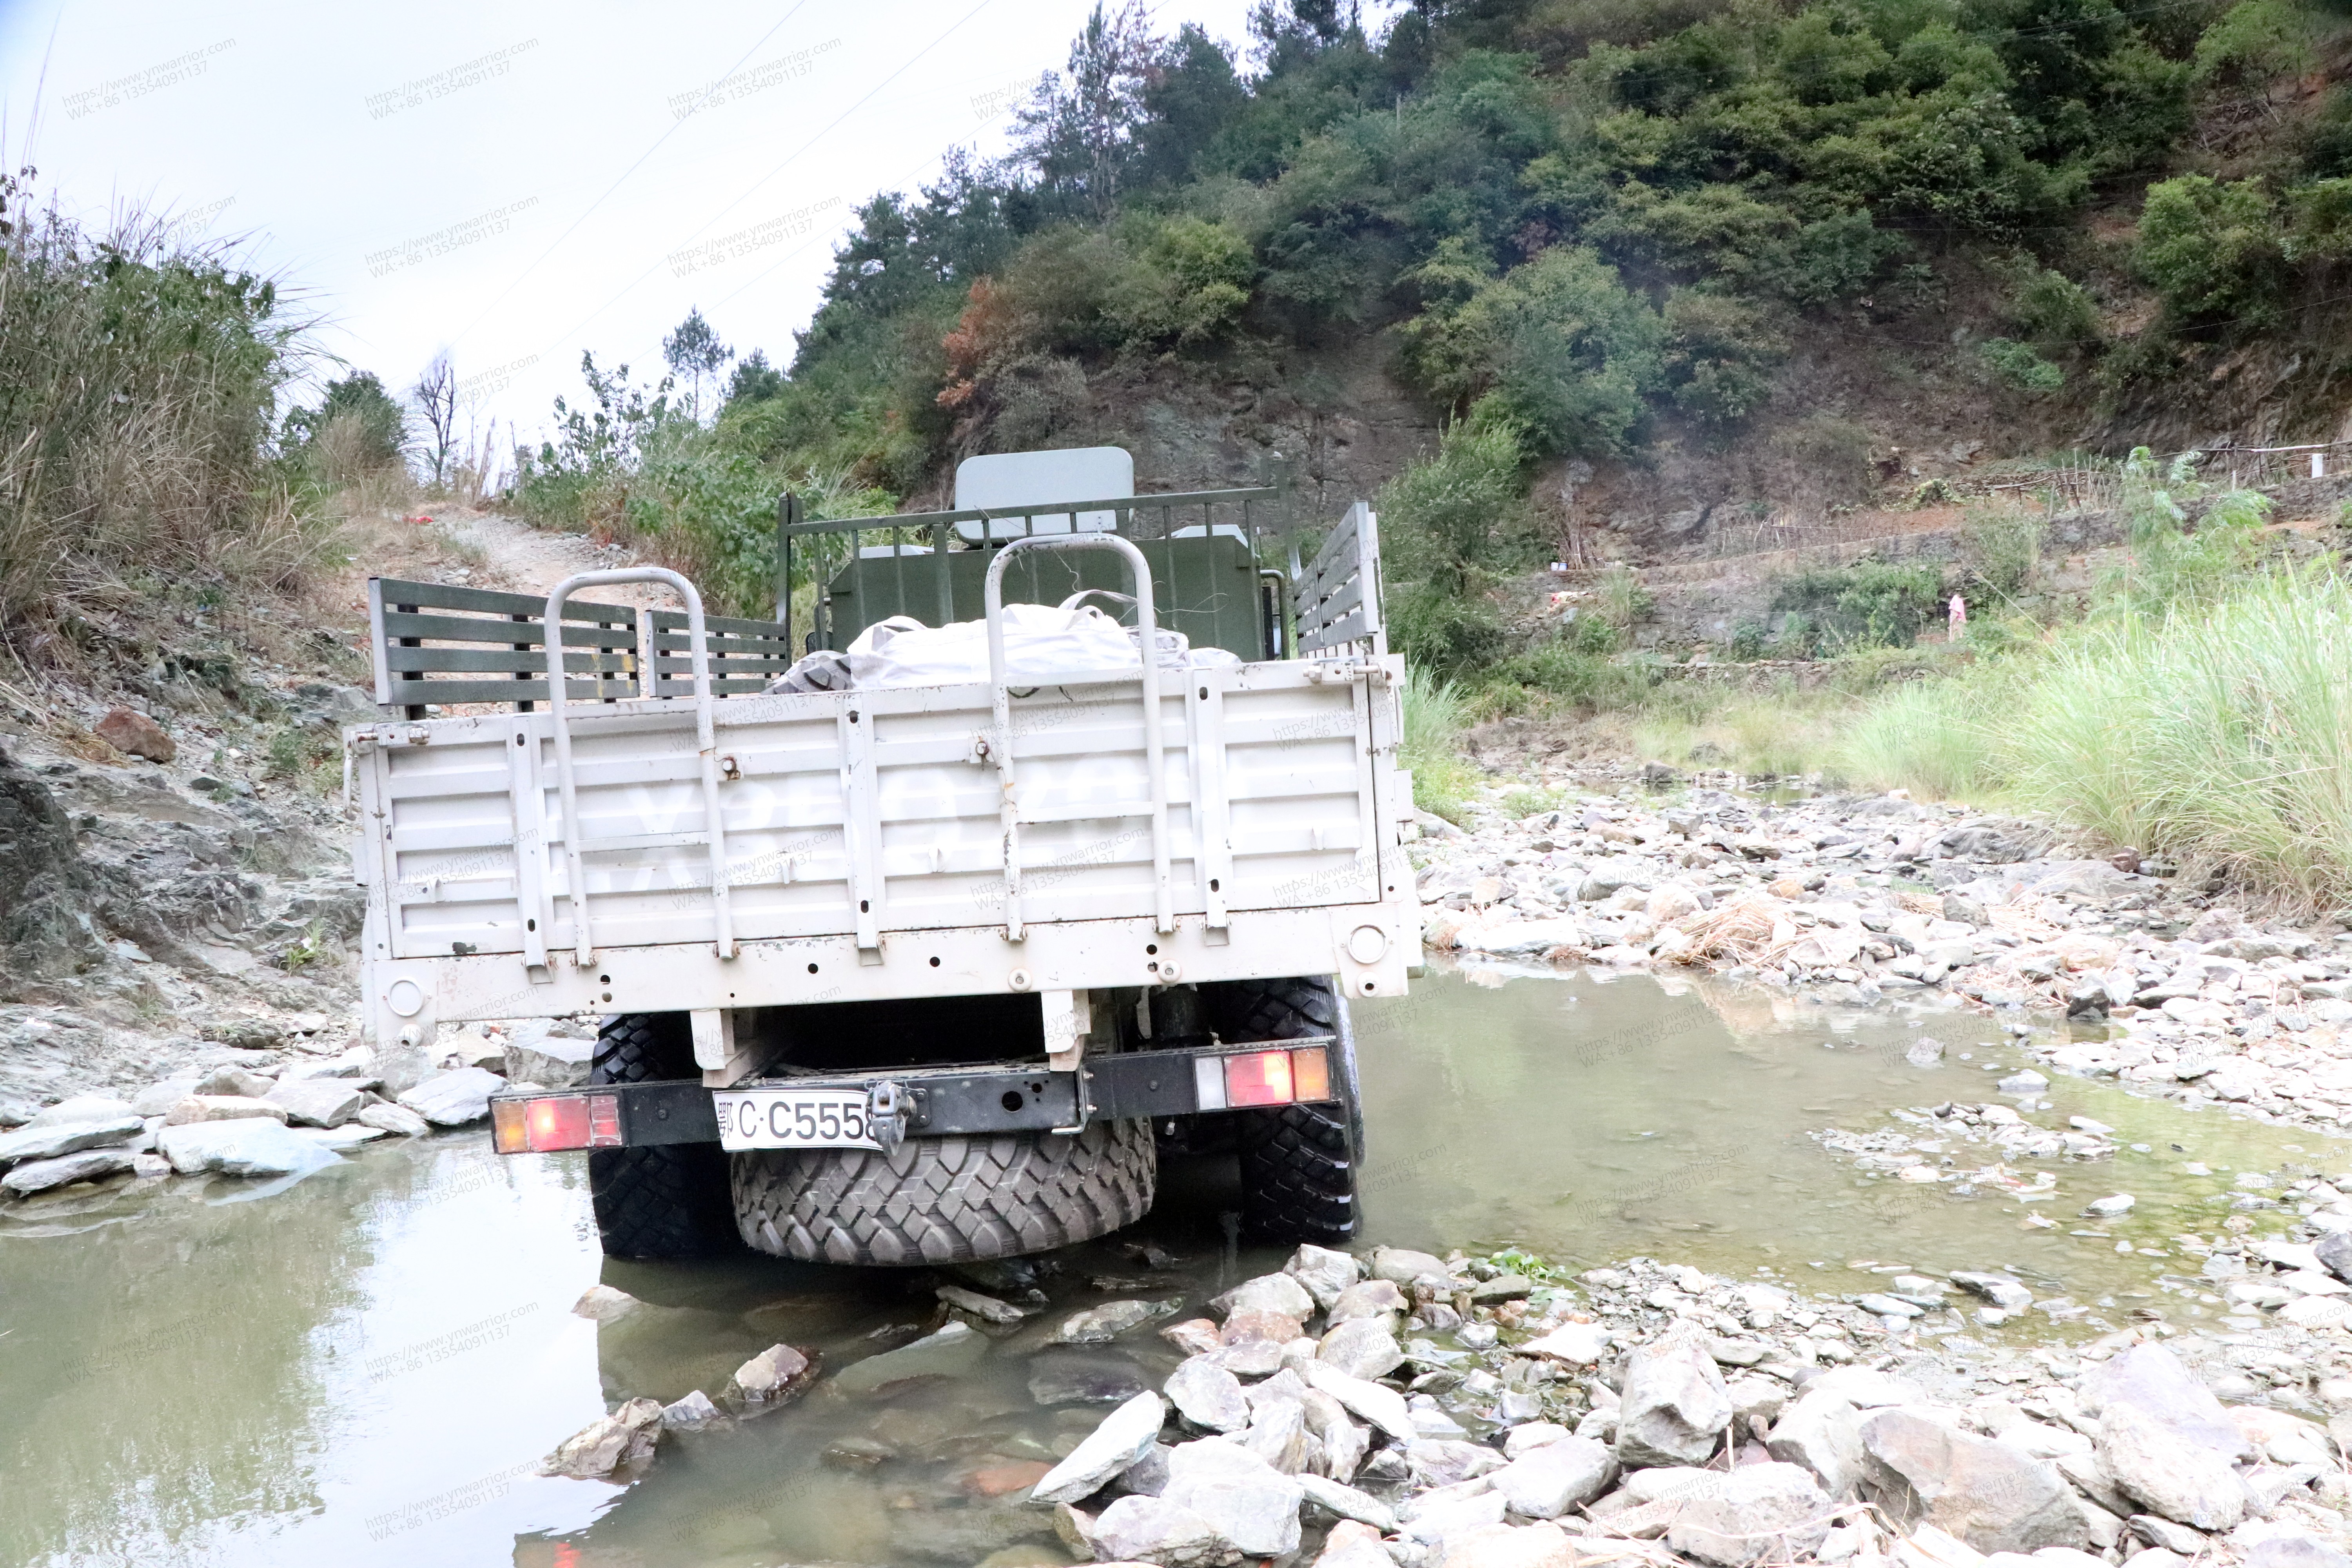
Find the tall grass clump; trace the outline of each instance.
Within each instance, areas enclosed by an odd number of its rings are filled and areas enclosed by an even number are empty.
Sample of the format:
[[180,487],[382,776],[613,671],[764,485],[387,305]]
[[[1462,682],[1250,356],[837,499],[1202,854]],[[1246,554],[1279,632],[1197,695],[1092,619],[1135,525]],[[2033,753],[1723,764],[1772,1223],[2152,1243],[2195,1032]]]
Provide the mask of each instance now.
[[1969,797],[1995,787],[2000,777],[1995,736],[1980,700],[1983,678],[1911,682],[1891,689],[1852,720],[1840,752],[1841,770],[1858,783],[1883,787],[1898,786],[1936,798]]
[[1402,694],[1403,731],[1401,748],[1402,762],[1412,773],[1415,805],[1458,824],[1466,811],[1465,797],[1477,781],[1476,772],[1460,756],[1461,739],[1470,724],[1469,701],[1458,687],[1416,665],[1408,667],[1407,679]]
[[271,421],[280,391],[300,368],[306,322],[287,319],[275,283],[238,267],[227,250],[179,238],[167,222],[134,212],[96,235],[34,198],[23,176],[0,176],[0,641],[22,662],[75,663],[118,633],[137,641],[140,618],[159,594],[287,584],[316,559],[322,544],[315,510],[275,462]]

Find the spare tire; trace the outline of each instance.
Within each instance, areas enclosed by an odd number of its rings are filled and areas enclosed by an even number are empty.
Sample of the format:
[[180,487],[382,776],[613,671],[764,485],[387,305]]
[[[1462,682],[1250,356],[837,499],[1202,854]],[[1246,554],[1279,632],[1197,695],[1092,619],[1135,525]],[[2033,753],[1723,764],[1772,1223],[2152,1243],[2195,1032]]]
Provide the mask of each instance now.
[[[589,1151],[588,1163],[592,1205],[604,1254],[628,1258],[675,1258],[733,1250],[740,1246],[731,1210],[725,1153],[715,1142]],[[588,1081],[592,1084],[700,1079],[693,1058],[689,1018],[684,1012],[612,1016],[603,1021]]]
[[890,1155],[856,1149],[749,1151],[731,1155],[734,1210],[741,1241],[757,1250],[786,1258],[845,1265],[925,1266],[1033,1254],[1099,1237],[1140,1219],[1153,1203],[1157,1173],[1156,1145],[1149,1121],[1097,1121],[1075,1137],[1033,1132],[989,1137],[909,1137]]

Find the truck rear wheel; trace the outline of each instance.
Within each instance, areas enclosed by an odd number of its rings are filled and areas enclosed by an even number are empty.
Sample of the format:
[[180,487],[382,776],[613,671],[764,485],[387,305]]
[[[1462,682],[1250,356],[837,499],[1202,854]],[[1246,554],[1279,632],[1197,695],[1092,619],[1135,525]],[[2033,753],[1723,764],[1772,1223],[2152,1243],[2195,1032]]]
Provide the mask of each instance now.
[[1139,1220],[1153,1204],[1157,1173],[1156,1145],[1148,1121],[1097,1121],[1075,1137],[1035,1132],[992,1137],[908,1137],[890,1156],[861,1150],[751,1151],[731,1156],[735,1215],[742,1241],[759,1251],[793,1259],[846,1265],[920,1266],[1028,1255],[1093,1238]]
[[1236,1111],[1244,1229],[1260,1239],[1338,1247],[1355,1239],[1360,1226],[1357,1184],[1361,1137],[1342,1000],[1325,976],[1229,982],[1207,988],[1214,1027],[1223,1041],[1260,1041],[1329,1034],[1340,1043],[1333,1054],[1334,1075],[1343,1098],[1339,1102]]
[[[662,1258],[693,1257],[733,1249],[739,1243],[732,1219],[726,1154],[713,1142],[590,1151],[588,1157],[592,1205],[604,1254],[617,1258]],[[593,1084],[699,1079],[693,1058],[689,1020],[685,1013],[616,1015],[603,1021],[588,1081]]]

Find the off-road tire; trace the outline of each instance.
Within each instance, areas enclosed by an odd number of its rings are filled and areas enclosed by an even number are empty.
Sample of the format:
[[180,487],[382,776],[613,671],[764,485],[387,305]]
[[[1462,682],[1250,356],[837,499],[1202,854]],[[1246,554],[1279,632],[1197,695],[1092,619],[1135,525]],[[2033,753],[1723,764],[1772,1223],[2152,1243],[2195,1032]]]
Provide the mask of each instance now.
[[1148,1121],[1097,1121],[1075,1137],[1034,1132],[990,1137],[909,1137],[890,1155],[858,1150],[744,1152],[731,1156],[734,1210],[742,1242],[759,1251],[796,1260],[907,1268],[1037,1253],[1098,1237],[1139,1220],[1152,1206],[1157,1177],[1156,1144]]
[[[1254,1237],[1266,1241],[1340,1247],[1355,1239],[1360,1226],[1356,1182],[1362,1134],[1339,1051],[1333,1051],[1333,1075],[1344,1099],[1338,1102],[1235,1112],[1240,1152],[1243,1226]],[[1223,983],[1209,988],[1212,1013],[1220,1038],[1229,1042],[1286,1039],[1309,1036],[1342,1037],[1341,1001],[1328,977],[1296,977]]]
[[[726,1155],[715,1142],[590,1151],[588,1160],[592,1205],[604,1254],[622,1258],[676,1258],[733,1250],[740,1245],[732,1220]],[[689,1021],[685,1013],[616,1015],[603,1020],[589,1083],[629,1083],[699,1078],[693,1058]]]

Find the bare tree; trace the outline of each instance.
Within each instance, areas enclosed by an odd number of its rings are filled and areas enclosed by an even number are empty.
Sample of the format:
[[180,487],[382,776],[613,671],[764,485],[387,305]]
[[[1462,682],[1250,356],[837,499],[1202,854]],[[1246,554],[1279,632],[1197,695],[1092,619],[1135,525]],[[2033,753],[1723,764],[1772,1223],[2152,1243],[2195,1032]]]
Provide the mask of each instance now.
[[449,355],[446,352],[436,354],[420,376],[411,394],[430,432],[424,447],[432,468],[432,483],[437,488],[442,484],[456,440],[457,416],[457,386]]

